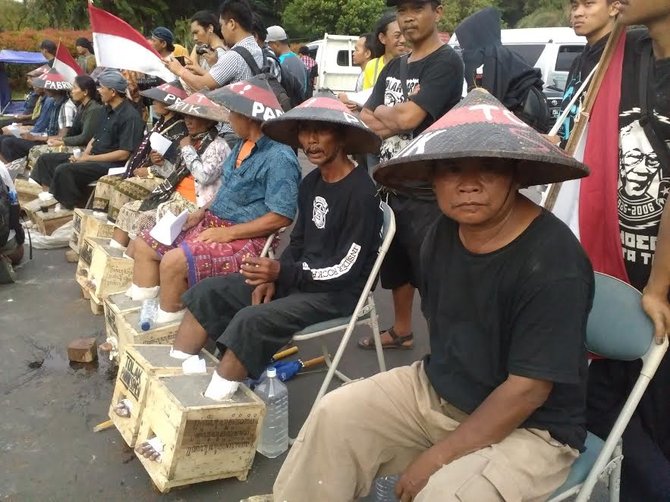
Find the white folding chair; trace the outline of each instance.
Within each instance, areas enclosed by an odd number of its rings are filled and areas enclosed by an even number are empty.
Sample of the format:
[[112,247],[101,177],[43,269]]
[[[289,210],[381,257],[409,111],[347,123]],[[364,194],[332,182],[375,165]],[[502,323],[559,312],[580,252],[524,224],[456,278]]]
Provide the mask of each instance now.
[[653,338],[653,325],[642,309],[640,303],[641,295],[635,288],[613,277],[596,272],[596,284],[594,302],[587,326],[587,347],[592,353],[614,360],[631,361],[642,359],[643,364],[639,376],[605,442],[593,434],[587,432],[586,449],[575,462],[566,481],[550,498],[550,502],[562,501],[577,494],[576,502],[584,502],[588,500],[599,478],[609,477],[609,501],[615,502],[619,500],[622,454],[621,437],[645,391],[656,371],[668,348],[667,338],[662,345],[657,345]]
[[[313,408],[327,391],[333,377],[336,376],[345,383],[352,380],[337,369],[350,338],[356,325],[364,324],[369,325],[373,333],[380,373],[386,370],[378,321],[378,316],[372,292],[382,263],[395,233],[395,218],[392,210],[385,202],[381,202],[380,206],[383,212],[383,218],[382,239],[374,265],[369,275],[352,315],[318,323],[304,329],[294,335],[293,341],[299,342],[321,337],[322,351],[329,369],[313,404]],[[326,335],[341,331],[345,331],[334,357],[331,359],[324,337]]]

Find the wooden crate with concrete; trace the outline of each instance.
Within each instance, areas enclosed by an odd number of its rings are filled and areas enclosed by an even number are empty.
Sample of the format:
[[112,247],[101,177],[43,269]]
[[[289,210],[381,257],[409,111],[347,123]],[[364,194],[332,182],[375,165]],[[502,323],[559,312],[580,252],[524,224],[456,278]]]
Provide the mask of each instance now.
[[87,209],[81,209],[79,208],[74,210],[73,223],[73,233],[69,244],[71,249],[78,253],[84,239],[88,237],[111,238],[114,230],[114,226],[107,222],[107,217],[105,213],[97,212]]
[[[121,361],[109,410],[109,417],[128,445],[134,447],[140,425],[140,421],[147,402],[148,391],[155,380],[161,377],[182,374],[182,361],[169,356],[171,346],[163,345],[137,345],[127,347],[121,357]],[[211,377],[211,373],[218,363],[217,359],[204,349],[199,356],[206,361],[207,374]]]
[[181,375],[157,379],[150,387],[137,438],[138,445],[155,438],[163,445],[159,461],[152,460],[136,453],[157,488],[164,493],[175,487],[232,477],[245,481],[252,465],[265,411],[265,403],[243,384],[230,400],[220,402],[204,397],[203,393],[211,379],[211,375]]
[[118,361],[120,356],[120,340],[128,341],[133,336],[125,331],[130,330],[130,325],[123,320],[123,314],[141,310],[141,302],[132,300],[123,291],[109,296],[104,300],[105,330],[107,340],[111,345],[113,359]]
[[38,198],[38,194],[43,191],[43,188],[38,184],[19,178],[14,181],[20,205],[23,207],[30,202],[35,200]]
[[91,243],[92,249],[90,266],[88,270],[87,280],[80,283],[87,291],[91,298],[100,308],[102,314],[102,305],[105,298],[112,294],[126,290],[131,285],[133,270],[133,260],[123,256],[123,251],[109,246],[110,239],[106,239],[87,237],[83,243]]
[[47,202],[40,201],[40,199],[36,199],[27,203],[23,208],[26,212],[38,231],[44,235],[51,236],[55,230],[68,223],[73,219],[74,215],[73,211],[65,209],[57,209],[58,203],[54,200]]
[[174,340],[179,326],[181,322],[179,321],[156,325],[152,329],[145,331],[141,330],[139,326],[140,309],[128,311],[121,314],[121,320],[116,324],[119,332],[119,350],[122,351],[124,346],[135,344],[172,344]]

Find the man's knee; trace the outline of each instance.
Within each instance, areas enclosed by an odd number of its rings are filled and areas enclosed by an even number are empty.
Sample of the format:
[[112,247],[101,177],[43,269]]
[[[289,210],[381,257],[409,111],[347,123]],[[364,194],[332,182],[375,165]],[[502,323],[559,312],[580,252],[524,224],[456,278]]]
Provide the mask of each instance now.
[[158,258],[156,251],[151,248],[143,239],[138,237],[135,241],[133,255],[134,260],[142,260],[146,261],[157,260]]
[[[177,248],[166,253],[161,260],[160,265],[160,273],[169,276],[184,276],[187,272],[187,264],[186,257],[182,249]],[[142,239],[141,242],[145,244],[146,248],[151,249]]]

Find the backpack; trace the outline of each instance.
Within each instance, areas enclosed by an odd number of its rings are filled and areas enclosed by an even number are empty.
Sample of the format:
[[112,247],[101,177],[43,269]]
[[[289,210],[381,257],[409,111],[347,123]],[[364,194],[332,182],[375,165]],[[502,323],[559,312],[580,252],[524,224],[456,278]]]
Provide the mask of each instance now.
[[[236,46],[231,49],[239,54],[245,61],[249,67],[253,76],[263,74],[267,76],[267,81],[278,100],[283,110],[287,111],[303,102],[305,98],[302,89],[302,85],[295,76],[284,69],[276,57],[268,55],[263,50],[263,68],[259,68],[255,60],[249,51],[245,47]],[[280,68],[281,72],[281,83],[270,71],[269,58],[272,58]]]
[[551,113],[548,101],[543,91],[532,85],[521,105],[512,111],[516,116],[541,134],[545,134],[549,131],[551,123]]
[[0,177],[0,249],[7,243],[10,231],[12,228],[11,216],[13,212],[12,209],[12,205],[8,188],[4,181]]

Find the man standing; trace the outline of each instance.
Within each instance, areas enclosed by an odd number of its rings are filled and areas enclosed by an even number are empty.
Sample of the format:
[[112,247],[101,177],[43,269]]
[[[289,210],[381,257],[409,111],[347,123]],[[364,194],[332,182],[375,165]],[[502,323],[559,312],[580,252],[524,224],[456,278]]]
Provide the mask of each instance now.
[[296,502],[334,502],[355,500],[367,494],[376,475],[401,474],[394,492],[402,502],[476,502],[545,500],[564,482],[585,441],[584,410],[587,364],[585,345],[586,324],[594,289],[593,271],[577,240],[563,223],[518,193],[519,187],[581,177],[589,170],[541,137],[485,91],[475,89],[464,101],[411,143],[400,156],[380,166],[374,177],[388,187],[407,188],[420,181],[433,186],[442,214],[428,230],[421,254],[423,310],[429,325],[431,355],[410,366],[400,367],[328,392],[308,417],[274,483],[274,500]]
[[102,102],[107,108],[106,116],[83,153],[78,157],[72,156],[69,163],[59,165],[55,168],[53,180],[49,190],[64,207],[72,209],[82,202],[86,195],[86,186],[106,174],[110,168],[123,165],[133,151],[138,147],[144,133],[144,123],[137,111],[125,97],[127,82],[117,70],[108,70],[99,76],[99,91]]
[[288,37],[284,29],[280,26],[275,25],[268,27],[266,41],[271,49],[279,60],[281,67],[293,76],[300,83],[303,97],[306,95],[309,76],[307,69],[301,60],[291,49],[288,42]]
[[[392,60],[384,67],[369,99],[361,113],[361,119],[383,139],[380,156],[382,162],[394,158],[409,142],[455,105],[461,99],[463,80],[463,63],[452,48],[443,44],[439,38],[437,24],[442,15],[443,7],[437,0],[387,0],[387,6],[397,6],[397,20],[405,39],[413,48],[412,53]],[[412,325],[412,306],[415,286],[417,286],[419,249],[427,228],[440,213],[429,185],[412,191],[396,190],[384,190],[384,194],[396,215],[397,231],[381,270],[382,287],[392,290],[395,318],[393,326],[381,335],[385,348],[411,348],[413,342]],[[365,338],[358,343],[361,348],[374,349],[372,338]]]
[[57,49],[56,43],[48,39],[46,39],[41,42],[39,47],[42,54],[47,61],[48,66],[52,67],[55,56]]
[[[606,44],[613,29],[618,11],[614,0],[571,0],[570,21],[576,35],[583,36],[587,39],[587,43],[582,54],[574,60],[567,77],[567,83],[564,93],[561,111],[565,110],[601,58]],[[575,118],[579,113],[586,91],[581,96],[571,110],[559,132],[561,142],[564,147],[573,129]]]
[[[604,173],[608,178],[592,180],[598,185],[611,187],[600,199],[594,200],[598,192],[589,191],[589,197],[596,209],[602,208],[602,217],[597,219],[591,232],[585,233],[580,229],[580,237],[590,255],[595,256],[587,242],[595,238],[594,251],[605,242],[613,243],[602,258],[615,258],[617,275],[643,292],[643,307],[654,323],[657,340],[662,340],[670,330],[670,306],[667,301],[670,288],[670,216],[667,201],[670,171],[670,0],[623,0],[618,2],[619,21],[627,25],[644,25],[649,30],[636,30],[627,32],[622,57],[616,51],[610,66],[621,69],[620,102],[611,106],[618,115],[613,143],[619,145],[618,152],[612,151],[613,163],[593,164],[593,174]],[[666,355],[623,435],[623,464],[621,501],[670,501],[670,358]],[[589,371],[588,427],[603,438],[608,433],[640,371],[640,362],[599,360],[592,363]],[[597,230],[613,219],[611,232],[601,237]],[[593,257],[594,268],[608,272],[607,268]],[[589,130],[594,130],[595,108]],[[598,127],[599,134],[606,134],[605,128]]]

